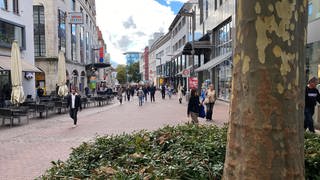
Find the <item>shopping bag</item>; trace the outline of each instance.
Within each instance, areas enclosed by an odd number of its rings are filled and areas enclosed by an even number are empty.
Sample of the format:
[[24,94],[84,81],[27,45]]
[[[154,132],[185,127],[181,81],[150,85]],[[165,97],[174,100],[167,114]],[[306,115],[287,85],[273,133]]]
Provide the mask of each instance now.
[[206,115],[205,110],[203,105],[201,105],[200,108],[199,113],[199,117],[204,118]]

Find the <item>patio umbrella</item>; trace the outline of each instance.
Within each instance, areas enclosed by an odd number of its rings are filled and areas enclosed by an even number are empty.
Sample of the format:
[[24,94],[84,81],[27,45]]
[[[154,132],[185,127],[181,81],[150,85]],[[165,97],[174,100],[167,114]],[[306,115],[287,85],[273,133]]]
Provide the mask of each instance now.
[[58,91],[58,95],[61,96],[66,96],[68,93],[68,89],[66,83],[66,72],[65,59],[64,54],[61,50],[59,53],[58,62],[58,83],[57,83],[59,87]]
[[11,55],[11,82],[12,86],[11,99],[11,103],[14,104],[19,105],[19,104],[24,102],[25,99],[22,84],[22,70],[20,54],[20,49],[17,41],[14,41],[12,44]]

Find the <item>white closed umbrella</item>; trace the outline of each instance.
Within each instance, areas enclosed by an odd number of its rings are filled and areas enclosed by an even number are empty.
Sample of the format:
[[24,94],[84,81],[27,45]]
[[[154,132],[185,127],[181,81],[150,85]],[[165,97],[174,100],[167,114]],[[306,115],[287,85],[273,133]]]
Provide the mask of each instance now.
[[24,102],[25,99],[22,84],[22,68],[20,54],[20,49],[17,41],[15,41],[12,43],[11,54],[11,82],[12,86],[11,99],[11,103],[17,105],[18,105]]
[[65,57],[63,52],[61,51],[59,52],[58,63],[58,83],[57,83],[59,87],[58,91],[58,95],[61,96],[66,96],[68,93],[68,88],[66,84],[66,72]]

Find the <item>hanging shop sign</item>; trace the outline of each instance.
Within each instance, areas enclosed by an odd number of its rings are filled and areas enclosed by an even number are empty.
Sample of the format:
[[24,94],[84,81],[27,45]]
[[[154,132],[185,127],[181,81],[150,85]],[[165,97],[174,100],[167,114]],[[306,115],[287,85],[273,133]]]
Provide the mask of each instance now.
[[72,24],[82,24],[84,23],[83,14],[82,12],[70,12],[68,13],[69,23]]

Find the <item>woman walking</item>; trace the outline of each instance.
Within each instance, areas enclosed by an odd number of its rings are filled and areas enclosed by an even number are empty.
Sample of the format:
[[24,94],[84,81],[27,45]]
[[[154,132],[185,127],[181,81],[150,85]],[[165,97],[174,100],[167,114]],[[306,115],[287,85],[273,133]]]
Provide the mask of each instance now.
[[179,83],[178,88],[178,92],[179,102],[181,105],[182,101],[183,93],[183,88]]
[[191,91],[191,96],[189,100],[187,112],[188,117],[190,117],[191,114],[192,123],[194,124],[198,124],[198,119],[200,107],[199,97],[196,93],[196,91],[197,90],[193,89]]
[[206,106],[206,119],[207,121],[211,121],[212,120],[213,108],[215,103],[216,97],[216,96],[213,84],[210,84],[208,90],[207,90],[205,95],[206,95],[204,102],[204,103]]

